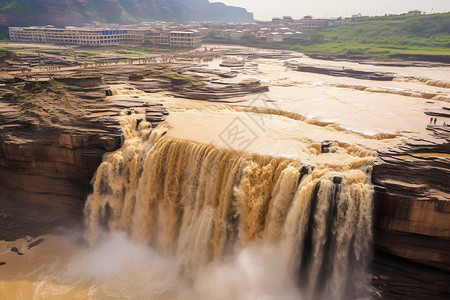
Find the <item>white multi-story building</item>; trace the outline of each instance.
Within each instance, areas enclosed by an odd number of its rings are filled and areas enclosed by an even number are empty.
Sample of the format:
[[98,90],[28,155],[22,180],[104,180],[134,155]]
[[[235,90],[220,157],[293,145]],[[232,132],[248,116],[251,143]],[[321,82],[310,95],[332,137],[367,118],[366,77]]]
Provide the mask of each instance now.
[[196,31],[178,31],[156,30],[148,30],[145,34],[145,39],[149,39],[156,44],[162,45],[166,45],[175,48],[197,48],[201,47],[202,43],[202,38],[200,34]]
[[20,42],[50,43],[59,44],[76,44],[94,46],[129,44],[134,45],[143,43],[145,30],[139,29],[118,29],[100,28],[78,27],[55,28],[51,26],[37,27],[9,27],[10,40]]
[[169,34],[169,46],[171,47],[182,48],[198,48],[202,46],[202,39],[201,35],[197,32],[191,31],[170,31]]
[[139,45],[144,43],[145,39],[151,39],[155,44],[181,48],[196,48],[201,47],[202,41],[200,34],[192,31],[179,31],[159,30],[157,31],[145,28],[128,28],[126,27],[113,29],[107,28],[76,27],[56,28],[52,26],[41,27],[34,26],[32,27],[9,27],[10,40],[18,42],[50,43],[55,44],[74,44],[90,46],[97,46],[118,45],[122,44],[129,45]]

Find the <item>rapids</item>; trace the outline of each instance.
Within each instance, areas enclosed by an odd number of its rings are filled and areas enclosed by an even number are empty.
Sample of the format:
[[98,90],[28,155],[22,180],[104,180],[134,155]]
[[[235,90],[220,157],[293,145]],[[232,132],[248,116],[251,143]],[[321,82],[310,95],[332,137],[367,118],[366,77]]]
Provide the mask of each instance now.
[[[25,239],[0,243],[0,260],[7,263],[0,267],[0,299],[311,299],[354,299],[369,294],[366,279],[367,267],[371,257],[372,187],[370,182],[371,166],[376,157],[376,150],[400,143],[399,131],[424,132],[423,109],[438,106],[421,99],[397,95],[364,93],[352,87],[346,89],[335,87],[343,82],[326,83],[321,75],[302,74],[284,69],[284,63],[259,60],[261,71],[271,85],[267,98],[260,98],[262,105],[258,105],[250,98],[239,99],[239,105],[229,106],[173,98],[162,94],[148,94],[123,85],[114,87],[114,97],[162,102],[171,112],[165,123],[153,129],[140,112],[120,117],[125,139],[122,148],[106,155],[93,180],[94,192],[87,199],[85,210],[86,233],[74,232],[72,237],[45,236],[42,244],[28,251]],[[436,88],[407,81],[408,88],[430,90]],[[390,90],[404,86],[404,82],[388,83]],[[89,246],[78,243],[81,233],[89,242]],[[9,249],[17,246],[25,255],[19,256]],[[237,80],[248,78],[253,74],[238,75]],[[271,98],[280,100],[274,105],[263,105],[271,102]],[[350,84],[362,83],[352,79]],[[423,75],[434,77],[431,72]]]
[[[149,246],[162,255],[176,261],[176,274],[195,283],[211,265],[225,269],[230,261],[250,251],[257,257],[264,257],[262,271],[272,273],[270,265],[277,261],[277,276],[287,282],[295,280],[305,298],[325,298],[346,299],[364,291],[365,268],[370,257],[371,213],[373,188],[370,184],[370,166],[376,153],[362,146],[343,143],[333,143],[329,153],[321,153],[321,143],[308,139],[297,139],[295,145],[285,140],[277,148],[278,157],[255,151],[242,151],[195,141],[216,134],[191,135],[192,140],[180,139],[182,128],[176,124],[181,119],[176,115],[165,124],[152,131],[146,122],[136,123],[136,118],[129,118],[123,121],[125,140],[122,148],[108,155],[97,171],[94,184],[94,193],[87,199],[85,215],[88,227],[87,239],[93,244],[100,240],[105,231],[124,231],[134,240]],[[221,121],[216,118],[210,123],[207,117],[198,122],[211,130],[212,122],[220,127]],[[272,132],[268,130],[259,140],[269,144]],[[282,156],[283,145],[295,149],[300,153],[288,152],[286,156]],[[282,121],[300,126],[305,124],[280,116]],[[189,130],[199,132],[199,128],[188,126]],[[249,144],[251,150],[261,148]]]

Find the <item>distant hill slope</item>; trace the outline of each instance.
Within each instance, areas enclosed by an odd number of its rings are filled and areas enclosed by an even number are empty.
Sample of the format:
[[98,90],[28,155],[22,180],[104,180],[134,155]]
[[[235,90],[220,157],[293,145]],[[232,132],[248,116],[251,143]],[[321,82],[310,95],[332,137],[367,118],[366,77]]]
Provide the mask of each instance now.
[[303,52],[341,55],[362,54],[374,57],[386,58],[393,57],[400,55],[413,56],[418,54],[441,55],[450,55],[450,13],[444,13],[419,16],[414,16],[398,15],[392,16],[364,18],[356,22],[346,23],[336,27],[308,33],[310,36],[315,35],[317,42],[306,41],[290,48]]
[[107,23],[128,24],[155,20],[181,22],[196,20],[204,21],[209,20],[214,21],[253,22],[253,15],[242,8],[227,6],[221,3],[211,3],[207,0],[0,0],[0,26],[52,25],[58,26],[69,25],[80,25],[87,22],[97,21]]

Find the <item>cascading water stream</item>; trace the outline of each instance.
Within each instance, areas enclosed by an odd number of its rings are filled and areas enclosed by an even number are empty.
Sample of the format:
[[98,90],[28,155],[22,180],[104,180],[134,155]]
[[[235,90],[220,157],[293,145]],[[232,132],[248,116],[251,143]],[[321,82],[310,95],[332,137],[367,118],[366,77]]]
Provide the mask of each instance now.
[[338,152],[347,152],[351,159],[334,168],[328,164],[309,165],[295,159],[240,152],[164,135],[168,128],[163,124],[152,131],[147,121],[138,123],[131,117],[123,122],[125,140],[122,148],[106,156],[94,179],[94,192],[87,200],[85,213],[88,230],[87,237],[92,244],[101,239],[103,231],[119,230],[127,232],[133,239],[151,247],[166,256],[175,258],[179,275],[194,282],[210,265],[224,265],[244,251],[254,251],[263,258],[261,262],[268,265],[276,261],[277,276],[287,281],[295,281],[305,299],[350,299],[364,292],[365,271],[370,254],[372,198],[373,191],[367,169],[375,157],[355,146],[336,146]]

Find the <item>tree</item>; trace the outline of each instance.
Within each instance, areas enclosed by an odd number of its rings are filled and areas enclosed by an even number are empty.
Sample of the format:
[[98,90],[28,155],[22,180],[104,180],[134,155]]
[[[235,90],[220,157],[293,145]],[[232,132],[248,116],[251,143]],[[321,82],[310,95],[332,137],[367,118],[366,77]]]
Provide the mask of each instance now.
[[147,37],[144,41],[144,45],[150,46],[155,44],[155,43],[152,39],[148,38]]
[[208,36],[208,38],[209,38],[213,39],[217,37],[217,35],[216,31],[213,30],[209,31]]

